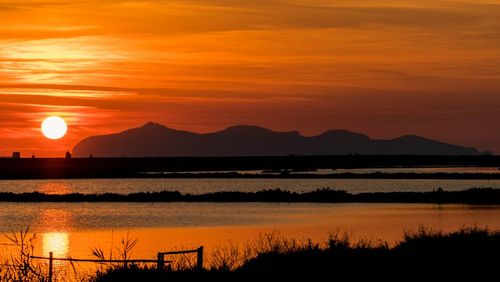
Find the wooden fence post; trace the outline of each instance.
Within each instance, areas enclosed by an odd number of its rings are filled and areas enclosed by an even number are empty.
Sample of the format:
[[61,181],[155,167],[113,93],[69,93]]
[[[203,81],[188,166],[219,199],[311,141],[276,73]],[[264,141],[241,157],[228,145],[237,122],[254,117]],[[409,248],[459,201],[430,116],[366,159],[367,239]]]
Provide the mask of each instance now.
[[197,250],[197,269],[199,270],[203,270],[203,246],[200,246]]
[[164,270],[164,254],[160,252],[158,252],[157,257],[157,270]]
[[53,252],[49,252],[49,269],[48,278],[48,282],[52,282],[53,278]]

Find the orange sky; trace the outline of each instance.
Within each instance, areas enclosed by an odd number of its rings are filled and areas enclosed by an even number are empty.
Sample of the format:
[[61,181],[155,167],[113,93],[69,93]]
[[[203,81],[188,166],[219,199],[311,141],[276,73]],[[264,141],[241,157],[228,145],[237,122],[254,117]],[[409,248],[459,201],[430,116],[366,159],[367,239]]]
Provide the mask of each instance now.
[[[203,132],[219,130],[234,124],[255,124],[278,130],[298,130],[305,135],[314,135],[328,129],[343,128],[367,134],[375,138],[390,138],[410,133],[500,153],[500,1],[474,0],[440,1],[348,0],[236,0],[140,1],[56,0],[44,1],[22,0],[0,0],[0,155],[8,155],[16,149],[26,155],[61,156],[81,139],[90,135],[109,133],[155,121],[174,128]],[[57,141],[45,139],[39,129],[41,121],[49,114],[59,114],[67,120],[69,128],[67,136]]]

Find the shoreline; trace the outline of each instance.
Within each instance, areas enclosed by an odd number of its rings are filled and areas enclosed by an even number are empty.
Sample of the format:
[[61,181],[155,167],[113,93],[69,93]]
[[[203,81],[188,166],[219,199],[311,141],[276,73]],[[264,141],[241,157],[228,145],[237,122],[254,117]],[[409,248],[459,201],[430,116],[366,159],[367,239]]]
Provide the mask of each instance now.
[[4,175],[0,174],[0,180],[33,180],[68,179],[403,179],[456,180],[500,180],[500,173],[472,173],[434,172],[430,173],[398,172],[393,173],[387,172],[356,173],[352,172],[323,174],[287,172],[283,173],[245,173],[233,171],[234,172],[184,172],[180,173],[176,172],[123,172],[72,174],[45,174],[31,173]]
[[458,191],[445,191],[441,189],[424,192],[387,192],[351,193],[341,190],[335,190],[328,188],[324,188],[308,192],[297,193],[279,189],[265,190],[254,192],[218,192],[199,194],[181,193],[177,191],[143,192],[125,194],[113,193],[91,194],[74,193],[66,194],[47,194],[38,192],[22,193],[0,192],[0,202],[71,202],[75,203],[84,202],[197,202],[239,203],[252,202],[277,203],[401,203],[457,204],[480,205],[500,205],[500,188],[474,188]]
[[[390,173],[366,174],[345,173],[341,174],[316,175],[307,172],[318,169],[393,168],[452,167],[500,167],[500,156],[431,156],[409,155],[349,155],[327,156],[292,156],[227,157],[170,157],[148,158],[71,158],[67,159],[55,158],[14,159],[10,158],[0,158],[0,179],[65,179],[88,178],[195,178],[203,177],[208,178],[319,178],[365,178],[369,179],[394,178],[463,179],[500,179],[500,173],[483,174],[473,173],[448,173],[414,174],[403,173],[397,174]],[[252,175],[237,172],[258,170],[274,172],[286,170],[294,173],[268,174],[260,174]]]

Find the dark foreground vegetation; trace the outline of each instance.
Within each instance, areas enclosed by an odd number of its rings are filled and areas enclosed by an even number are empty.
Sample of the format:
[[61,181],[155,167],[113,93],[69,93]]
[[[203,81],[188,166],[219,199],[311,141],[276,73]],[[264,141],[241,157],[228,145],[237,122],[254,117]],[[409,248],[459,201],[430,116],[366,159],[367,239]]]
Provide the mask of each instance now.
[[342,190],[334,190],[326,188],[309,192],[300,193],[277,189],[254,192],[217,192],[201,194],[183,194],[177,191],[145,192],[126,194],[109,193],[97,194],[83,194],[79,193],[63,194],[46,194],[37,192],[27,193],[20,193],[4,192],[0,193],[0,202],[276,202],[297,203],[301,202],[320,203],[404,203],[469,204],[500,205],[500,188],[476,188],[460,191],[445,191],[441,189],[425,192],[376,192],[352,194]]
[[436,232],[424,229],[405,235],[402,241],[391,247],[385,242],[365,242],[352,243],[347,236],[332,235],[325,243],[303,242],[284,238],[276,234],[269,234],[264,236],[248,249],[244,250],[233,247],[217,251],[215,258],[205,271],[191,270],[187,268],[176,271],[158,271],[154,269],[134,266],[114,268],[98,273],[94,281],[188,281],[201,279],[207,281],[267,281],[274,279],[281,281],[296,281],[300,278],[312,281],[357,281],[361,279],[372,281],[434,281],[438,279],[445,281],[468,279],[476,281],[488,278],[498,277],[498,255],[500,251],[500,233],[476,228],[469,228],[450,233]]
[[[406,233],[400,242],[391,245],[382,241],[363,241],[353,242],[347,234],[334,233],[324,242],[319,243],[308,240],[300,240],[285,238],[277,232],[265,234],[243,246],[229,244],[213,249],[202,269],[196,268],[192,261],[184,258],[170,263],[159,269],[155,266],[133,263],[100,265],[99,271],[79,276],[74,267],[68,272],[59,272],[56,277],[60,281],[93,281],[98,282],[117,281],[294,281],[306,279],[306,281],[358,281],[362,280],[379,281],[496,281],[498,277],[498,255],[500,251],[500,232],[473,227],[449,233],[445,233],[422,228],[417,231]],[[12,255],[0,268],[0,281],[48,281],[46,265],[37,260],[32,259],[34,240],[22,233],[17,238],[10,237],[20,250],[19,255]],[[129,259],[135,242],[125,241],[122,256]],[[97,257],[104,256],[103,251],[93,251]]]

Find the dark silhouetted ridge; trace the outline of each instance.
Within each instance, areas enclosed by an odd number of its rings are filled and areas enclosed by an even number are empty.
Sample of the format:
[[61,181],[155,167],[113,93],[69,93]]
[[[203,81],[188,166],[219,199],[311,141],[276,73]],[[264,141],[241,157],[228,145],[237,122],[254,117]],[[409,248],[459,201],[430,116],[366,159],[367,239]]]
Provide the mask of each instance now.
[[306,137],[295,131],[285,132],[278,132],[258,126],[246,125],[239,125],[230,127],[221,131],[205,134],[199,134],[180,130],[172,129],[157,123],[149,122],[140,127],[113,134],[88,137],[77,144],[73,149],[73,155],[77,157],[86,157],[90,155],[97,157],[184,157],[207,156],[274,156],[297,155],[345,155],[352,154],[375,155],[476,155],[480,153],[474,148],[453,145],[413,135],[409,135],[389,140],[374,140],[365,135],[340,129],[326,131],[318,136]]

